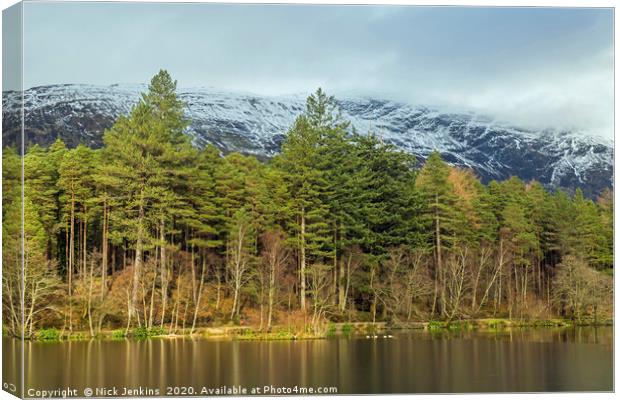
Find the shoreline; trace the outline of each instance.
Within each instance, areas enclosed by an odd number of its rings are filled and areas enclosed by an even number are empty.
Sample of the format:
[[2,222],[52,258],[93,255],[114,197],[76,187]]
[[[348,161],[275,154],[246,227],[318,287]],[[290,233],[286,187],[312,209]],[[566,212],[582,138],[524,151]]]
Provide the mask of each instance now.
[[[385,322],[352,322],[330,323],[326,324],[321,332],[295,332],[286,326],[273,326],[270,331],[262,330],[258,327],[229,325],[216,327],[197,327],[191,334],[188,329],[180,332],[168,333],[157,328],[149,330],[143,328],[133,329],[126,333],[124,329],[108,330],[103,330],[92,337],[89,331],[62,332],[54,328],[38,330],[34,338],[24,340],[35,342],[59,342],[93,340],[124,340],[128,339],[139,340],[154,338],[164,339],[195,338],[217,340],[256,341],[279,341],[321,339],[327,339],[337,337],[372,335],[379,337],[388,332],[417,331],[425,331],[431,333],[476,331],[485,332],[500,332],[515,329],[593,327],[613,326],[613,319],[606,319],[598,321],[574,321],[567,319],[525,320],[502,318],[485,318],[468,320],[414,322],[389,324]],[[20,338],[3,332],[4,337]]]

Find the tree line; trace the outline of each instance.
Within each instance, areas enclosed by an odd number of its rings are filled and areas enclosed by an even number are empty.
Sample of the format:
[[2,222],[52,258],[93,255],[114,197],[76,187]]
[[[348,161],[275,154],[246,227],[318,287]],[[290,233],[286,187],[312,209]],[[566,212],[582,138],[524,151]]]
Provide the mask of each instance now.
[[[307,98],[306,109],[289,129],[279,155],[266,162],[234,152],[224,156],[212,145],[200,149],[191,145],[183,103],[176,97],[176,83],[165,70],[159,72],[131,111],[104,133],[104,147],[95,150],[81,145],[69,150],[60,139],[49,147],[31,146],[22,158],[14,148],[3,151],[3,312],[5,329],[16,335],[33,336],[39,328],[50,327],[71,331],[88,330],[94,336],[103,329],[140,327],[168,332],[193,332],[197,327],[222,323],[251,324],[264,330],[302,320],[304,329],[322,330],[326,321],[385,321],[396,322],[491,317],[538,319],[560,316],[583,321],[611,314],[613,257],[613,195],[610,189],[593,202],[578,189],[572,195],[560,190],[549,192],[538,182],[524,182],[516,177],[483,185],[472,171],[447,165],[436,151],[420,166],[415,157],[384,142],[372,132],[359,134],[341,117],[336,100],[319,89]],[[23,203],[21,195],[22,161],[24,174]]]

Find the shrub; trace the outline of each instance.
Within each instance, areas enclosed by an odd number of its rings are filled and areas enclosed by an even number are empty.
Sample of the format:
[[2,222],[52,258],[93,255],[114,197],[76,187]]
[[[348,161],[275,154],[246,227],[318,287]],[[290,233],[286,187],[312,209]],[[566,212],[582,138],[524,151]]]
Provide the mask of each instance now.
[[336,327],[334,323],[330,323],[327,328],[326,335],[326,337],[331,338],[336,336]]
[[366,333],[371,334],[375,334],[376,332],[376,328],[374,324],[370,323],[365,327]]
[[165,334],[165,332],[162,328],[156,327],[148,329],[145,327],[137,327],[139,328],[135,328],[132,332],[132,337],[138,339],[146,339],[155,336],[160,336]]
[[147,329],[144,327],[137,327],[139,328],[135,328],[132,332],[132,337],[138,339],[145,339],[149,337],[149,333]]
[[85,334],[80,332],[76,332],[78,333],[73,333],[69,335],[68,339],[71,340],[85,340],[86,338]]
[[153,327],[155,328],[151,328],[148,333],[148,336],[160,336],[165,335],[165,330],[161,327]]
[[445,323],[438,321],[429,321],[427,327],[428,325],[428,329],[432,331],[438,330],[442,330],[446,327]]
[[37,332],[36,337],[38,340],[45,341],[58,341],[60,338],[60,334],[58,330],[54,328],[50,328],[48,329],[42,329]]
[[112,338],[116,340],[124,339],[126,336],[125,330],[121,329],[118,329],[112,332]]

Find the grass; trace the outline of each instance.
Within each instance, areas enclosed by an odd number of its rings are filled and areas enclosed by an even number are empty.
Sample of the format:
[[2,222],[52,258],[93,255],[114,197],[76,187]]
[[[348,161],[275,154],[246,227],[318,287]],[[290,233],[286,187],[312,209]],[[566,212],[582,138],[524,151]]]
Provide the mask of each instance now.
[[75,333],[71,333],[68,337],[68,340],[72,340],[76,341],[85,340],[89,338],[90,338],[90,336],[83,332],[73,332]]
[[511,326],[512,322],[510,320],[498,318],[493,318],[489,319],[483,319],[478,321],[478,323],[481,328],[493,331],[501,330],[510,326]]
[[[208,337],[248,341],[253,340],[285,340],[331,338],[339,336],[348,337],[352,335],[373,335],[381,332],[386,328],[385,323],[374,324],[370,322],[346,323],[329,322],[320,331],[314,331],[309,327],[293,329],[289,326],[274,326],[270,332],[261,331],[257,327],[228,325],[221,327],[209,327],[196,330],[194,334]],[[504,332],[519,328],[562,328],[576,326],[600,326],[613,324],[613,319],[584,320],[580,322],[557,318],[551,318],[536,320],[525,320],[502,318],[484,318],[480,319],[450,321],[432,320],[428,322],[416,322],[415,328],[423,328],[433,334],[455,333],[471,331],[494,332]],[[122,340],[126,338],[142,340],[154,337],[166,336],[166,332],[158,327],[151,328],[139,327],[128,332],[124,329],[106,330],[97,333],[94,339],[103,339]],[[48,342],[66,340],[88,340],[92,338],[87,330],[61,334],[57,328],[43,328],[35,332],[33,340]],[[3,335],[11,335],[4,326]],[[188,332],[180,332],[177,336],[186,336]],[[401,327],[406,330],[413,329],[405,326]],[[399,326],[392,326],[392,329],[399,329]]]
[[281,330],[273,332],[262,332],[252,331],[248,330],[240,333],[234,337],[237,340],[248,341],[271,340],[293,340],[297,338],[297,336],[291,332],[285,330]]
[[152,337],[162,336],[166,334],[163,329],[158,327],[150,328],[143,327],[139,327],[132,330],[131,337],[138,339],[146,339]]
[[478,330],[495,332],[518,327],[526,328],[529,327],[567,327],[575,325],[571,321],[562,319],[531,320],[531,321],[501,318],[488,318],[484,319],[453,321],[448,322],[440,321],[429,321],[427,324],[427,329],[432,332],[445,331],[465,331]]
[[112,332],[111,338],[115,340],[122,340],[126,338],[126,333],[124,329],[117,329]]
[[562,327],[571,326],[572,324],[570,321],[561,319],[548,319],[546,320],[534,321],[531,325],[535,327]]
[[60,339],[60,333],[57,329],[53,328],[49,328],[47,329],[43,329],[39,330],[36,334],[36,339],[40,341],[44,341],[48,342],[55,341],[59,341]]
[[375,334],[377,330],[375,325],[373,324],[368,324],[367,326],[366,324],[366,329],[365,329],[367,334]]
[[[330,337],[325,334],[315,334],[310,331],[300,332],[296,333],[284,328],[269,332],[265,332],[250,330],[243,331],[237,334],[233,337],[235,340],[244,341],[280,340],[314,339]],[[334,336],[335,334],[335,325],[334,327]]]
[[428,330],[433,331],[442,330],[446,328],[446,323],[439,321],[434,321],[432,320],[428,322],[427,326]]

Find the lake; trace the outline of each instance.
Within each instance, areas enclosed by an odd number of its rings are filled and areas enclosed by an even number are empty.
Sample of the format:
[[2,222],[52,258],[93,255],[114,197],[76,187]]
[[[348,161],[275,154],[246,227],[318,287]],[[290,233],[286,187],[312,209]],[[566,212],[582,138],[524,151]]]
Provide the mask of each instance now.
[[[93,396],[121,395],[211,395],[236,392],[251,394],[252,389],[268,394],[303,394],[320,391],[343,394],[368,393],[521,392],[564,391],[613,391],[613,335],[611,327],[595,328],[587,327],[559,329],[534,328],[504,332],[464,332],[432,334],[424,331],[392,332],[393,338],[358,336],[316,340],[278,341],[243,341],[178,338],[174,339],[73,341],[53,343],[24,342],[26,396],[41,396],[51,393],[84,396],[84,389],[91,388]],[[3,384],[19,384],[18,370],[21,345],[18,340],[3,337]]]

